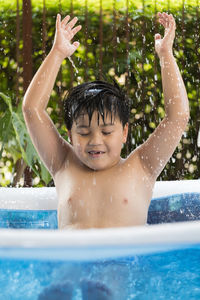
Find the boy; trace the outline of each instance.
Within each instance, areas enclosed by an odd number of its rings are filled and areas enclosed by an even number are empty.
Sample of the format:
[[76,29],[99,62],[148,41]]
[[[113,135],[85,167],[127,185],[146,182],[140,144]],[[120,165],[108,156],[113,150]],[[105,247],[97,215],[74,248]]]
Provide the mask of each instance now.
[[172,51],[172,47],[175,34],[175,22],[172,16],[165,13],[158,13],[159,21],[164,26],[165,30],[163,39],[159,34],[155,34],[155,49],[160,59],[165,106],[165,117],[146,142],[132,152],[126,159],[122,159],[120,155],[122,144],[126,142],[128,131],[128,100],[118,87],[99,81],[80,85],[70,92],[65,103],[65,118],[71,145],[60,136],[45,110],[58,72],[62,61],[73,54],[79,46],[78,42],[71,43],[72,38],[80,30],[81,26],[74,27],[78,19],[67,16],[61,21],[61,15],[57,15],[55,40],[51,50],[34,77],[25,95],[23,103],[23,114],[31,137],[35,147],[54,180],[58,196],[58,224],[60,229],[74,228],[81,229],[146,225],[148,210],[154,185],[157,178],[174,151],[179,142],[188,122],[189,116],[189,110],[186,90]]

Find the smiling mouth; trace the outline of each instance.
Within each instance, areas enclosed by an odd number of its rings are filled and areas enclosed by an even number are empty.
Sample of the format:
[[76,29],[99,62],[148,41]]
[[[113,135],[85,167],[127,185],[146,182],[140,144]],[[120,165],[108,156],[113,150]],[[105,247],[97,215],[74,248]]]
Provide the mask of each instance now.
[[101,156],[99,155],[106,153],[103,151],[88,151],[89,155],[94,156],[92,157]]
[[100,151],[88,151],[89,154],[102,154],[106,152]]

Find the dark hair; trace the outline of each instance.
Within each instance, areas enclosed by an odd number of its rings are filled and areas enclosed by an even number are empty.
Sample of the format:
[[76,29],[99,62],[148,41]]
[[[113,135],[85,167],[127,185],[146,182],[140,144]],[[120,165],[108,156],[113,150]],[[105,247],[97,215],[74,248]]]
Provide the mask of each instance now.
[[99,115],[101,116],[104,122],[104,115],[109,113],[111,117],[111,123],[113,119],[117,114],[123,126],[127,123],[129,119],[130,107],[130,100],[116,82],[113,80],[114,84],[102,81],[96,81],[84,83],[79,85],[75,87],[70,90],[67,96],[64,100],[64,118],[67,129],[71,130],[73,122],[77,119],[82,112],[88,114],[90,124],[94,110],[98,112],[98,122],[99,120]]

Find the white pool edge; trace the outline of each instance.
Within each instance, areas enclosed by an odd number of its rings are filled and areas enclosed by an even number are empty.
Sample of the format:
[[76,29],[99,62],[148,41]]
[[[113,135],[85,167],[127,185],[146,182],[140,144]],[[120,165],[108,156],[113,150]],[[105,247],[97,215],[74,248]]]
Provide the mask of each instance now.
[[200,243],[200,221],[192,221],[188,222],[168,223],[163,224],[122,228],[95,229],[63,231],[65,230],[41,230],[7,229],[0,229],[0,247],[15,247],[36,248],[49,247],[53,248],[66,247],[115,246],[115,245],[126,246],[126,245],[133,246],[151,245],[179,244],[196,244]]

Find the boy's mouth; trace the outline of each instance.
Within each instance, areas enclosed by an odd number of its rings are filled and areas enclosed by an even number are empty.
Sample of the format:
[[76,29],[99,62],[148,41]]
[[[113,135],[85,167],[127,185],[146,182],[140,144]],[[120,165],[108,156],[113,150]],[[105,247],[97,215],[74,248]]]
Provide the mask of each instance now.
[[93,157],[98,157],[105,153],[104,151],[88,151],[89,155]]

